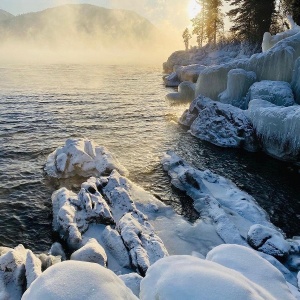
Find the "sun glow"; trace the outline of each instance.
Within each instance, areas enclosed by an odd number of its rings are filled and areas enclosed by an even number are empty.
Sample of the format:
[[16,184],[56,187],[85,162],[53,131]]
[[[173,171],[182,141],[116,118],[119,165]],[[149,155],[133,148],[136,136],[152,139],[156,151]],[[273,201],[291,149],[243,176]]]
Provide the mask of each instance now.
[[189,17],[190,19],[195,18],[200,11],[201,11],[201,6],[195,1],[197,0],[190,0],[189,4],[188,5],[188,11]]

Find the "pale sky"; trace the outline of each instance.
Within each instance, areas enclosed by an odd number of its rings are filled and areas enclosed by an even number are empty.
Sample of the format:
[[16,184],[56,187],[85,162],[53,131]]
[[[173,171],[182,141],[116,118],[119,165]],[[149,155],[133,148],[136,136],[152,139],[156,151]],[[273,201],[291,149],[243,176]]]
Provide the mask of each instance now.
[[174,28],[174,30],[182,30],[191,24],[189,10],[193,5],[195,0],[0,0],[0,8],[9,12],[15,15],[30,12],[38,11],[64,4],[74,4],[85,3],[92,4],[108,8],[116,8],[132,10],[136,11],[136,12],[149,20],[158,27],[162,28],[165,27],[168,29]]

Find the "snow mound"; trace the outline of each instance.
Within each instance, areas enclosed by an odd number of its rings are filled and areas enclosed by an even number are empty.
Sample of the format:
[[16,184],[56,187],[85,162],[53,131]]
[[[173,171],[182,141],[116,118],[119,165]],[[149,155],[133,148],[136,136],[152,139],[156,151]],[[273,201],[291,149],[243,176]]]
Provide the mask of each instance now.
[[180,83],[178,87],[178,92],[170,93],[166,95],[166,99],[170,101],[183,101],[190,102],[194,100],[195,96],[195,84],[189,81],[184,81]]
[[208,253],[206,259],[224,266],[225,267],[232,269],[240,273],[250,280],[263,288],[271,294],[276,299],[294,299],[289,290],[285,279],[279,271],[267,261],[258,255],[255,251],[245,247],[237,245],[221,245],[216,247]]
[[276,257],[284,257],[288,255],[290,249],[290,245],[284,238],[282,234],[275,230],[271,228],[257,224],[250,227],[247,237],[247,241],[253,248],[257,250]]
[[99,146],[90,140],[84,139],[68,139],[63,147],[58,148],[48,156],[45,168],[46,173],[51,177],[62,178],[67,178],[75,175],[79,175],[84,177],[104,175],[108,175],[112,170],[116,169],[122,174],[126,174],[129,172],[118,161],[105,147]]
[[264,151],[277,158],[285,160],[298,161],[300,152],[300,106],[296,105],[288,107],[279,107],[267,101],[259,100],[252,100],[249,104],[248,114],[257,133],[261,141]]
[[121,279],[111,271],[97,264],[85,262],[73,261],[65,261],[46,270],[30,287],[25,293],[22,298],[22,300],[67,300],[82,299],[93,300],[104,299],[108,300],[123,299],[131,300],[132,299],[138,299],[125,285]]
[[[189,124],[190,120],[194,120],[190,126],[190,130],[191,134],[201,139],[222,147],[244,148],[250,151],[255,151],[258,147],[255,132],[249,118],[247,116],[244,111],[231,105],[213,101],[200,95],[191,105],[189,111],[182,117],[180,121],[185,124]],[[196,115],[198,116],[194,119],[191,115]]]
[[134,273],[132,273],[128,274],[120,275],[119,278],[122,279],[126,286],[131,289],[132,292],[138,297],[139,297],[140,291],[140,286],[141,280],[144,278],[139,275],[140,274]]
[[255,200],[248,194],[242,191],[232,182],[208,170],[202,171],[196,169],[190,166],[172,151],[168,151],[164,156],[162,160],[163,167],[168,173],[171,178],[171,184],[183,191],[194,200],[194,206],[196,210],[200,212],[201,216],[210,218],[216,228],[217,232],[226,243],[233,243],[243,245],[247,245],[245,240],[248,232],[251,225],[260,224],[271,228],[275,228],[269,221],[267,215],[263,209],[257,205]]
[[246,103],[245,98],[250,87],[256,80],[256,74],[253,72],[248,72],[242,69],[233,69],[228,72],[227,77],[227,87],[225,91],[219,94],[218,99],[220,102],[238,107],[242,109],[246,109],[247,107]]
[[[157,262],[148,269],[146,277],[142,280],[141,285],[140,299],[145,300],[163,299],[165,300],[174,299],[183,300],[188,299],[192,300],[201,299],[211,300],[232,299],[254,300],[255,299],[273,300],[277,299],[261,286],[250,280],[240,273],[216,263],[191,256],[172,256],[162,259]],[[281,299],[292,299],[291,297]]]
[[264,81],[257,82],[252,85],[249,90],[248,96],[250,101],[254,99],[259,99],[267,101],[274,104],[278,106],[291,106],[295,104],[293,92],[289,83],[281,81],[274,81],[262,80]]

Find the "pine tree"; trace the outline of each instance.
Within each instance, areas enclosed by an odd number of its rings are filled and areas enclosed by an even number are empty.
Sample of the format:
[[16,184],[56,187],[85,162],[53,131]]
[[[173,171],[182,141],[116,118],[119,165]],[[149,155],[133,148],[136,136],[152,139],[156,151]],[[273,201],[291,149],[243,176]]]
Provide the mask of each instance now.
[[300,0],[281,0],[281,2],[283,9],[283,14],[290,14],[293,18],[294,21],[299,25],[300,25]]
[[230,5],[235,7],[228,12],[228,16],[229,16],[234,25],[230,29],[238,39],[254,43],[261,42],[263,35],[266,31],[269,31],[274,17],[276,0],[225,0],[230,3]]
[[203,46],[203,41],[204,41],[206,37],[205,27],[205,23],[206,5],[206,0],[197,0],[199,1],[195,1],[201,6],[201,10],[196,17],[191,20],[193,29],[192,34],[196,35],[198,46],[199,48]]
[[189,48],[189,41],[192,37],[188,29],[189,28],[186,28],[183,33],[182,35],[184,42],[186,50],[186,52]]

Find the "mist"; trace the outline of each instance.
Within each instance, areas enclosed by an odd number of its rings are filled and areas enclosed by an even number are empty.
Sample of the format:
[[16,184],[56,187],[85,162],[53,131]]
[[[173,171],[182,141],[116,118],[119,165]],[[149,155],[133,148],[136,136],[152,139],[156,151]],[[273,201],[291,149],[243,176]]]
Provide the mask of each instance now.
[[134,12],[129,10],[109,9],[87,4],[82,5],[63,5],[38,12],[25,14],[14,17],[8,18],[0,22],[0,64],[27,63],[72,63],[127,64],[155,64],[162,63],[172,51],[182,47],[180,34],[166,22],[163,26],[163,31],[146,19]]

